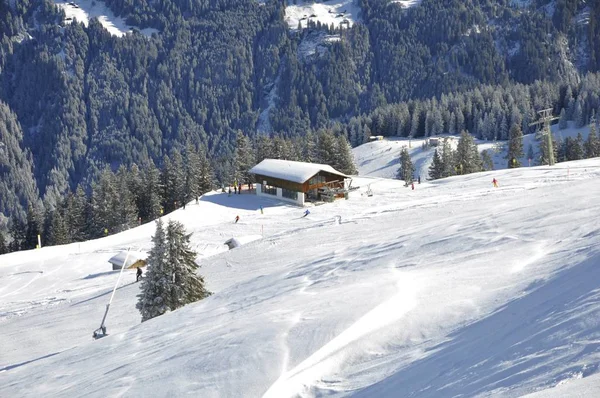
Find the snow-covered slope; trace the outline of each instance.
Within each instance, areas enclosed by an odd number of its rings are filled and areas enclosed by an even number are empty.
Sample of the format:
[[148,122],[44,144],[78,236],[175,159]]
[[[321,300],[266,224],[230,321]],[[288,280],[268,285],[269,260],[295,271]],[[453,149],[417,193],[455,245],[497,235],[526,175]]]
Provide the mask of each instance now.
[[[422,145],[426,139],[421,138],[409,140],[405,138],[388,137],[383,140],[370,142],[353,149],[354,158],[360,175],[385,178],[395,178],[400,167],[399,160],[400,153],[403,147],[407,147],[415,168],[415,177],[420,176],[425,180],[428,176],[428,172],[433,158],[435,147],[430,147],[423,150]],[[499,141],[495,142],[476,140],[480,152],[486,150],[490,153],[494,166],[494,170],[507,169],[506,155],[507,151],[507,141]],[[585,140],[589,133],[589,126],[576,128],[573,122],[568,122],[568,128],[560,130],[557,124],[552,126],[551,130],[555,139],[561,141],[568,137],[575,138],[580,132]],[[534,134],[528,134],[523,137],[523,144],[524,156],[519,159],[523,166],[535,166],[535,159],[529,160],[527,155],[530,145],[536,155],[539,151],[539,143]],[[448,136],[451,140],[451,144],[454,148],[458,142],[459,136]],[[440,141],[447,136],[439,136]]]
[[350,26],[354,25],[354,22],[359,20],[360,7],[358,5],[356,0],[336,0],[318,1],[320,2],[299,0],[294,4],[289,1],[285,11],[285,19],[289,27],[294,30],[298,28],[299,21],[305,28],[309,20],[316,23],[318,21],[322,24],[330,25],[333,24],[336,28],[343,22]]
[[[500,394],[515,396],[558,386],[567,397],[571,391],[599,392],[598,374],[600,330],[600,230],[596,219],[600,211],[600,191],[600,158],[554,165],[487,172],[423,183],[410,191],[400,181],[377,178],[355,178],[350,199],[313,207],[308,218],[300,218],[304,210],[249,195],[210,194],[168,216],[185,222],[200,255],[201,271],[213,296],[142,324],[134,307],[139,287],[132,272],[126,275],[107,319],[109,336],[93,342],[91,332],[98,327],[116,277],[106,261],[117,251],[129,246],[147,251],[154,228],[151,224],[95,241],[0,256],[0,396],[129,396],[276,397],[342,395],[380,397],[414,396],[428,397]],[[245,244],[229,251],[222,243],[229,238],[263,235],[262,240],[241,239]],[[501,187],[492,189],[491,178],[498,178]],[[374,196],[365,195],[369,185]]]
[[[100,0],[52,0],[56,5],[65,11],[67,22],[71,23],[75,21],[82,22],[87,26],[90,18],[97,18],[104,28],[110,33],[115,36],[121,36],[133,30],[121,17],[116,17],[110,9]],[[139,31],[148,37],[153,33],[157,33],[158,29],[146,28]]]

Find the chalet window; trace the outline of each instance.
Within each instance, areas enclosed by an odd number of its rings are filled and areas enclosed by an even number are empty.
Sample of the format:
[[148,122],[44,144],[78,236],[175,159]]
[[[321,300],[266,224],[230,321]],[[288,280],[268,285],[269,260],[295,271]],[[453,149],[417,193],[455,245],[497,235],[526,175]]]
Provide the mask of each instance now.
[[277,188],[273,186],[267,184],[263,184],[262,188],[262,192],[266,194],[277,196]]
[[286,198],[294,200],[297,200],[298,196],[298,192],[289,190],[284,188],[282,188],[282,195],[285,199]]
[[309,180],[309,185],[313,185],[327,182],[324,176],[317,175],[315,176]]

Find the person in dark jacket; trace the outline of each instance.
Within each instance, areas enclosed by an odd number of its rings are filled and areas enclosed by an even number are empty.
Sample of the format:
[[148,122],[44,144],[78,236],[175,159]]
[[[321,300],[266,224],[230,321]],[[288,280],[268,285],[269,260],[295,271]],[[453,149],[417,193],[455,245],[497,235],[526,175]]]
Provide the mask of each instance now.
[[136,276],[136,282],[138,282],[142,277],[142,271],[140,267],[137,267]]

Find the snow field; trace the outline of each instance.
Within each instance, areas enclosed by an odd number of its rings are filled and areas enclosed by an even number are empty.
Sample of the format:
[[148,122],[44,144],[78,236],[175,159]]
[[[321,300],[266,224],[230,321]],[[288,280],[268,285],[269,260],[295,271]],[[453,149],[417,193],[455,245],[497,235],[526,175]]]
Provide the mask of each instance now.
[[[87,26],[90,18],[97,18],[102,25],[111,35],[121,37],[128,33],[132,32],[132,28],[122,18],[115,16],[111,10],[100,0],[52,0],[56,5],[65,11],[67,22],[71,23],[77,21],[82,23]],[[158,30],[151,28],[146,28],[139,31],[146,36],[150,36],[154,33],[158,33]]]
[[285,19],[290,29],[297,30],[299,21],[305,28],[309,19],[315,23],[318,21],[329,26],[332,24],[337,28],[343,20],[348,22],[348,26],[352,26],[355,22],[360,20],[359,16],[360,10],[356,0],[331,0],[320,2],[315,2],[299,0],[294,4],[289,1],[285,11]]
[[[131,395],[174,396],[192,394],[205,397],[240,396],[360,396],[395,397],[399,393],[426,397],[499,394],[515,396],[549,388],[597,391],[597,374],[600,308],[597,282],[600,278],[600,232],[596,220],[600,203],[589,199],[600,196],[600,158],[554,165],[494,171],[423,182],[414,191],[403,187],[403,182],[375,177],[355,177],[350,199],[311,208],[311,215],[300,219],[303,209],[249,195],[210,194],[167,216],[185,223],[199,252],[200,270],[213,296],[142,324],[135,305],[139,284],[130,284],[118,289],[107,320],[109,336],[93,342],[90,334],[98,326],[117,274],[109,271],[107,260],[118,250],[131,245],[147,251],[155,227],[151,224],[82,245],[81,252],[71,245],[0,256],[0,279],[5,290],[0,291],[0,313],[9,305],[33,305],[27,312],[3,318],[0,346],[11,348],[0,355],[0,396],[94,396]],[[222,242],[237,236],[245,244],[228,252]],[[51,306],[32,304],[52,295],[63,300]],[[492,188],[491,178],[498,178],[501,187]],[[124,284],[135,279],[133,272],[124,277]],[[372,198],[365,195],[368,184],[374,192]],[[265,237],[256,241],[248,238],[259,233]]]

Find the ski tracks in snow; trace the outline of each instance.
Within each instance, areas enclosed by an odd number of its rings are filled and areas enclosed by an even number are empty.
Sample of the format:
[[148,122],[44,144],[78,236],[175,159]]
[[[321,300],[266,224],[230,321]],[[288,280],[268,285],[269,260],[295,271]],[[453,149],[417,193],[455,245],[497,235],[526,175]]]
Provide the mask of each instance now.
[[[399,270],[391,269],[397,280],[397,293],[368,312],[345,330],[292,369],[288,371],[284,371],[277,381],[268,389],[262,398],[277,398],[301,395],[323,380],[327,379],[339,372],[344,365],[348,365],[352,358],[368,356],[367,350],[359,344],[362,339],[379,330],[396,322],[417,305],[417,298],[418,288],[415,280],[404,273],[400,274]],[[285,348],[284,353],[284,365],[288,363],[289,353],[289,348]]]

